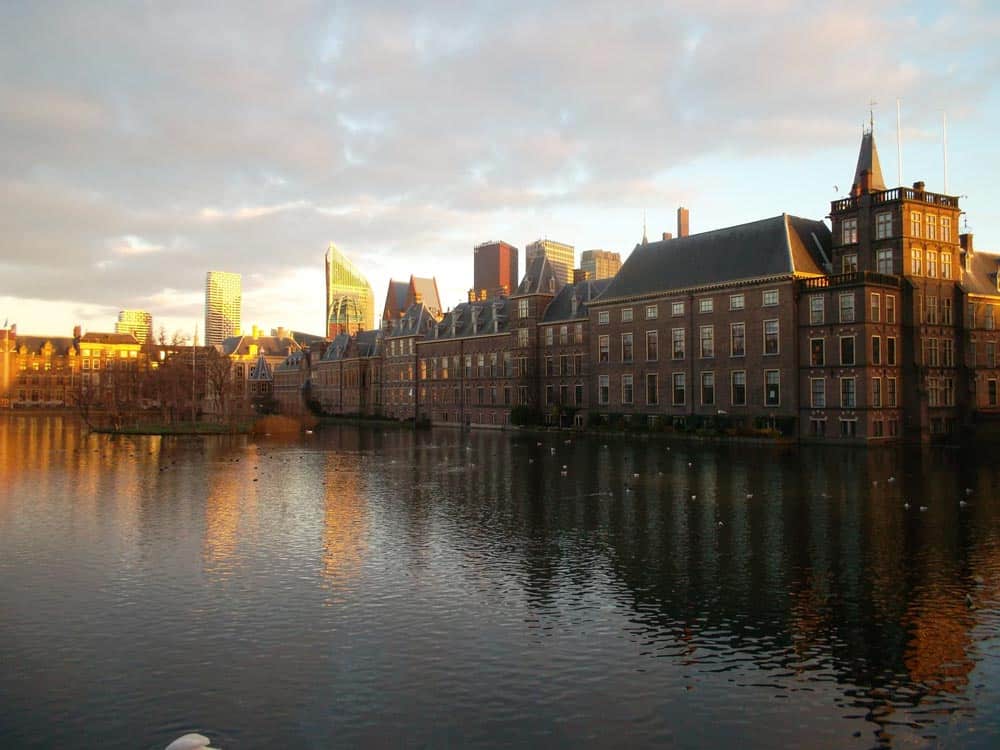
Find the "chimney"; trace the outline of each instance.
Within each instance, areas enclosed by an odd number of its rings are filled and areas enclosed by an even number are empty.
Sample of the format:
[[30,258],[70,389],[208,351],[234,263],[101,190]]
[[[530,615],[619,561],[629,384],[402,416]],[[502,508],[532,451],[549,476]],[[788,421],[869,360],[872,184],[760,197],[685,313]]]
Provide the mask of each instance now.
[[662,235],[662,240],[665,241],[672,239],[673,237],[672,233],[667,232],[663,232]]
[[925,189],[925,183],[922,181],[917,181],[913,183],[913,190],[918,193],[923,193]]
[[677,212],[677,234],[678,238],[686,237],[689,233],[689,210],[684,207],[678,207]]

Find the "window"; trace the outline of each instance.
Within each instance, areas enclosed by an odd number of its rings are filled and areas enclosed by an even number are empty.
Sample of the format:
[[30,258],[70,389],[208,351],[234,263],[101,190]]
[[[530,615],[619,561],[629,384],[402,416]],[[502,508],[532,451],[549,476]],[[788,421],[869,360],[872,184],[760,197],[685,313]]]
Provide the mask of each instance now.
[[856,379],[852,377],[841,378],[841,408],[856,408]]
[[924,340],[924,364],[935,367],[939,366],[940,362],[938,343],[938,339],[934,338],[929,338]]
[[886,378],[886,406],[890,408],[895,408],[897,405],[897,378]]
[[779,352],[779,321],[775,319],[773,320],[765,320],[763,323],[764,347],[764,355],[777,355]]
[[676,360],[685,358],[685,330],[682,328],[674,328],[672,331],[672,358]]
[[598,312],[598,325],[605,325],[609,324],[610,314],[608,310],[603,310]]
[[850,253],[844,255],[842,258],[842,273],[852,273],[858,271],[858,258],[857,253]]
[[926,299],[925,321],[930,324],[937,324],[938,320],[938,312],[937,297],[928,295]]
[[780,406],[780,372],[777,370],[765,370],[765,406]]
[[714,372],[701,372],[701,403],[704,405],[713,405],[715,402],[715,389]]
[[745,297],[743,293],[739,294],[730,295],[730,310],[743,310],[745,307]]
[[622,404],[633,404],[633,374],[624,374],[622,377]]
[[842,244],[855,244],[858,240],[858,223],[856,218],[845,219],[842,224]]
[[911,212],[910,216],[911,222],[911,235],[914,237],[921,237],[921,214],[917,212]]
[[876,214],[876,234],[876,239],[886,239],[892,236],[892,214],[889,212],[881,212]]
[[936,240],[936,235],[937,219],[936,215],[928,214],[925,219],[926,234],[926,238],[932,240]]
[[645,316],[647,320],[653,320],[657,319],[658,315],[658,305],[648,305],[645,309]]
[[955,365],[954,346],[954,341],[949,338],[941,339],[942,349],[942,365],[946,367],[952,367]]
[[574,344],[583,344],[583,323],[578,323],[574,325]]
[[810,378],[811,408],[826,408],[825,389],[825,378]]
[[897,364],[896,357],[896,337],[888,337],[886,341],[886,364],[890,366],[894,366]]
[[809,319],[811,325],[820,325],[824,323],[824,298],[819,295],[814,295],[809,298]]
[[880,377],[873,377],[871,383],[871,406],[874,408],[881,408],[882,404],[882,382]]
[[927,382],[928,406],[938,406],[942,405],[942,402],[939,383],[939,378],[928,377]]
[[746,405],[746,371],[733,371],[731,374],[731,401],[733,406],[739,406]]
[[633,361],[633,333],[623,333],[621,340],[621,350],[622,362],[629,363]]
[[927,277],[937,278],[937,263],[938,257],[936,251],[928,250],[926,254],[927,268]]
[[646,376],[646,403],[649,405],[654,405],[658,404],[658,375],[655,373],[648,373]]
[[714,309],[713,298],[704,298],[699,300],[699,313],[712,313]]
[[812,338],[810,341],[810,366],[815,367],[821,367],[825,365],[825,338]]
[[684,301],[671,303],[671,314],[674,316],[680,316],[684,315]]
[[840,365],[855,365],[855,336],[842,336],[840,339]]
[[946,325],[951,325],[953,321],[952,306],[952,300],[946,297],[941,299],[942,305],[942,323]]
[[998,406],[998,381],[995,379],[990,379],[987,384],[988,386],[988,406]]
[[776,306],[778,303],[778,290],[765,290],[762,294],[762,306]]
[[969,328],[976,328],[976,306],[974,302],[968,303],[967,326]]
[[545,356],[545,375],[550,377],[558,374],[555,369],[555,364],[554,360],[552,356]]
[[745,356],[745,323],[731,323],[731,356],[736,357],[740,357]]
[[554,342],[554,330],[551,326],[544,329],[544,342],[545,346],[552,346]]
[[518,317],[523,319],[529,317],[529,299],[524,298],[518,300]]
[[994,330],[995,326],[994,311],[994,307],[991,303],[984,306],[984,328],[988,330]]
[[517,329],[517,343],[518,347],[523,348],[527,347],[529,344],[529,330],[526,328]]
[[881,365],[881,337],[876,335],[871,338],[871,364],[875,366]]
[[842,437],[855,437],[857,430],[857,419],[840,419],[840,433]]
[[703,358],[709,358],[714,357],[714,327],[711,325],[704,325],[700,327],[700,356]]
[[896,323],[895,304],[895,296],[886,295],[885,302],[885,314],[886,322],[892,324]]
[[569,335],[568,326],[564,325],[559,328],[559,345],[567,345],[569,342]]
[[940,239],[944,242],[952,242],[951,233],[951,217],[941,217],[941,226]]
[[598,392],[598,403],[602,405],[607,405],[609,401],[609,375],[599,375]]
[[870,309],[869,322],[880,322],[881,295],[878,293],[872,293],[870,296]]
[[952,256],[950,252],[940,252],[941,278],[948,279],[952,278]]
[[996,343],[991,341],[986,343],[986,365],[991,368],[996,367]]
[[894,273],[894,266],[893,264],[894,254],[892,249],[880,249],[876,251],[876,266],[877,272],[885,274],[890,274]]
[[686,390],[686,373],[673,373],[672,378],[672,405],[684,405],[686,400],[685,392]]
[[920,248],[911,248],[911,275],[921,275],[922,272],[921,267],[921,260],[922,256]]
[[658,331],[647,331],[646,336],[646,357],[647,361],[658,361]]
[[574,388],[574,396],[575,400],[574,402],[576,406],[582,406],[584,398],[584,387],[582,383],[577,383]]
[[633,318],[633,308],[621,308],[621,322],[632,322]]
[[855,298],[853,293],[844,293],[839,295],[839,301],[840,323],[850,323],[855,321]]

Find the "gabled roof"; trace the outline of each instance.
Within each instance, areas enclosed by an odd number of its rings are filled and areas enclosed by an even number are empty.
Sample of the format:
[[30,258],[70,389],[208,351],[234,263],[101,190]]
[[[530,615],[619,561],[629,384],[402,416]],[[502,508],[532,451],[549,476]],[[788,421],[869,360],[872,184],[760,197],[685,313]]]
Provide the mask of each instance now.
[[68,354],[72,349],[76,355],[79,353],[79,348],[73,337],[24,336],[19,335],[12,339],[17,351],[23,346],[27,352],[36,354],[41,352],[46,343],[51,343],[54,353],[58,356],[63,356]]
[[863,134],[853,185],[861,186],[862,182],[861,177],[862,171],[868,170],[870,176],[869,184],[871,191],[882,191],[886,188],[872,131]]
[[1000,255],[977,251],[970,257],[970,270],[962,274],[961,288],[968,294],[995,296],[1000,296],[1000,290],[998,290],[998,272],[1000,272]]
[[528,262],[524,275],[513,296],[521,296],[535,294],[556,294],[562,286],[557,271],[546,255],[536,255]]
[[611,284],[612,278],[588,280],[575,284],[565,285],[547,307],[542,322],[547,323],[566,320],[582,319],[587,317],[587,304],[605,290]]
[[227,356],[249,356],[251,345],[257,345],[259,353],[268,356],[284,356],[300,348],[296,341],[290,337],[264,336],[235,336],[224,339],[221,345],[221,352]]
[[423,278],[412,276],[411,277],[409,286],[414,296],[414,302],[418,294],[421,301],[428,309],[435,318],[439,317],[442,312],[442,308],[435,278]]
[[379,355],[382,336],[381,330],[369,330],[358,332],[354,338],[354,343],[356,350],[356,355],[360,357],[373,357]]
[[439,339],[461,338],[470,336],[503,333],[509,331],[509,313],[511,302],[506,298],[492,300],[461,303],[447,313],[437,325],[434,338]]
[[407,308],[402,317],[391,322],[390,327],[386,334],[387,338],[393,338],[405,336],[424,335],[431,331],[435,323],[435,318],[423,303],[417,303]]
[[253,381],[268,381],[273,380],[273,370],[263,354],[259,354],[257,361],[249,369],[248,380]]
[[110,344],[130,344],[139,345],[138,341],[132,333],[111,333],[89,332],[81,336],[80,343],[87,343]]
[[409,283],[390,279],[387,291],[383,315],[383,319],[394,319],[401,315],[407,306],[407,299],[409,292]]
[[321,360],[337,360],[345,358],[348,346],[350,342],[350,336],[346,333],[341,333],[333,339],[321,358]]
[[794,275],[822,275],[823,250],[829,258],[831,243],[830,231],[823,222],[783,215],[712,231],[637,246],[600,297],[600,302],[623,298],[659,294],[667,291]]
[[274,368],[275,372],[290,371],[295,371],[300,370],[307,359],[307,351],[299,350],[290,354],[279,364]]

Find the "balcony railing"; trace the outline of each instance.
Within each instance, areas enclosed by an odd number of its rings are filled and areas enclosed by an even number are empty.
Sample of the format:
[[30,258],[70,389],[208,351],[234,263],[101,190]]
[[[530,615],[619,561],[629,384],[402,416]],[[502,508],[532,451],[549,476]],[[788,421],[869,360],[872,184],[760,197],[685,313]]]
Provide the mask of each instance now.
[[885,286],[901,287],[900,277],[871,271],[859,271],[829,276],[817,277],[805,279],[801,283],[803,289],[814,289],[865,284],[877,284]]
[[[903,200],[915,201],[934,205],[955,208],[959,208],[959,197],[951,196],[924,191],[917,191],[911,188],[900,187],[871,193],[873,205],[881,205]],[[856,209],[860,206],[860,197],[851,196],[833,202],[832,207],[835,213]]]

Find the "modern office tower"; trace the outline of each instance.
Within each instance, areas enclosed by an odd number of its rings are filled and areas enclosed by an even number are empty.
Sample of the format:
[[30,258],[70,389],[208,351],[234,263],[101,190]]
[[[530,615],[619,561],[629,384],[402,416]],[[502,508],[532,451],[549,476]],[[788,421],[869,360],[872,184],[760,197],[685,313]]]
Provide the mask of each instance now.
[[574,246],[546,239],[540,239],[528,245],[525,250],[525,263],[527,267],[535,257],[544,256],[548,258],[556,273],[556,278],[560,284],[567,284],[572,283],[572,273],[575,266],[575,250]]
[[345,255],[338,250],[334,243],[330,243],[325,256],[326,282],[326,327],[327,335],[332,338],[342,333],[352,335],[358,331],[372,329],[374,322],[374,297],[372,288],[368,281]]
[[620,253],[601,250],[588,250],[582,252],[580,269],[590,274],[589,279],[603,279],[613,277],[621,267]]
[[205,346],[221,345],[225,339],[238,333],[241,325],[241,274],[218,271],[209,271],[206,276],[205,293]]
[[488,241],[474,247],[474,282],[472,290],[477,298],[484,297],[490,299],[503,294],[511,294],[518,286],[518,248],[503,241]]
[[118,315],[118,319],[115,326],[115,332],[126,334],[130,333],[134,335],[136,339],[140,344],[144,344],[151,340],[152,336],[152,317],[150,313],[142,310],[121,310]]

